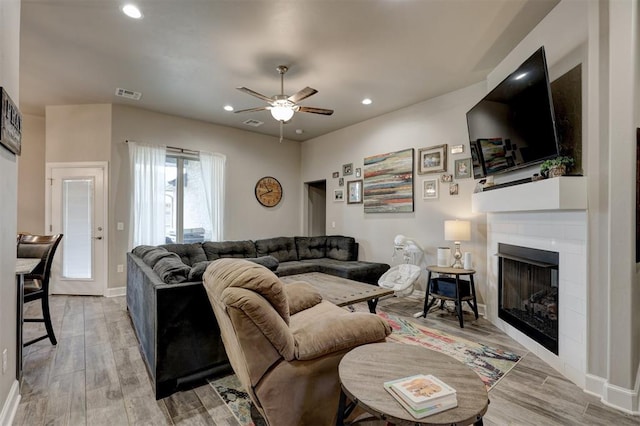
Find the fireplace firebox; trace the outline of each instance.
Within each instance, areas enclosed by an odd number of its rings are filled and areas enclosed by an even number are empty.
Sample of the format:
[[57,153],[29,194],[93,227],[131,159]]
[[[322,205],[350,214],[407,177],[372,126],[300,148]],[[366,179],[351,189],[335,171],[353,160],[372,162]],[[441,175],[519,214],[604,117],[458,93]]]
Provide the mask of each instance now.
[[552,352],[558,355],[558,289],[559,281],[558,277],[559,253],[550,251],[499,243],[498,247],[499,265],[498,289],[499,301],[498,317],[516,328]]

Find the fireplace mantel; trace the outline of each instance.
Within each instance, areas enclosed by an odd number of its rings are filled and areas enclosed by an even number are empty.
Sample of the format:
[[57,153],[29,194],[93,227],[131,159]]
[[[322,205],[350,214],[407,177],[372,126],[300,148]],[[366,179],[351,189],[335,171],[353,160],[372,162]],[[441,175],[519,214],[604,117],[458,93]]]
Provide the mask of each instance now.
[[495,189],[472,194],[472,211],[483,213],[529,211],[578,210],[587,210],[587,178],[583,176],[564,176]]

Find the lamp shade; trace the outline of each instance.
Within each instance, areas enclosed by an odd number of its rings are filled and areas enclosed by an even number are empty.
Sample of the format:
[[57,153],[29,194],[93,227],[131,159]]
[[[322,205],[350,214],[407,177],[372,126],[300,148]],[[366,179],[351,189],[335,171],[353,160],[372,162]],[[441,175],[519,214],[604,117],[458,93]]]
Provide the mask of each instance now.
[[470,221],[460,220],[446,220],[444,223],[444,236],[445,240],[452,241],[466,241],[470,240],[471,234]]

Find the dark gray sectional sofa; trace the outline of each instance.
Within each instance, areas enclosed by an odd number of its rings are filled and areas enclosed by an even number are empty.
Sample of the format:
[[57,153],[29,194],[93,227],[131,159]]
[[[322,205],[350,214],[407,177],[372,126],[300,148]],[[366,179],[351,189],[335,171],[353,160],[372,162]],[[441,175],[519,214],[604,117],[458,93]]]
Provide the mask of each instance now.
[[202,283],[202,275],[210,262],[227,257],[244,258],[263,265],[279,276],[313,272],[321,272],[375,285],[381,275],[389,269],[388,264],[358,261],[358,244],[352,237],[340,236],[324,236],[320,237],[281,237],[258,240],[231,241],[182,244],[168,244],[160,246],[139,246],[127,254],[127,307],[141,347],[141,351],[154,385],[156,398],[160,399],[175,392],[180,386],[208,376],[219,375],[228,372],[230,368],[220,336],[219,329]]

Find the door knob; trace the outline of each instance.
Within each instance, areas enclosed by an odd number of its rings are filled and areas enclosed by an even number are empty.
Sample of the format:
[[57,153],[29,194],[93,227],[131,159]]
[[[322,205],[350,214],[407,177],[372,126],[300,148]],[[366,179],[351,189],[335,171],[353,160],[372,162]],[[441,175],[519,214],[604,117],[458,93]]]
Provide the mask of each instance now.
[[103,237],[101,236],[96,236],[98,237],[94,237],[94,239],[98,240],[102,240]]

